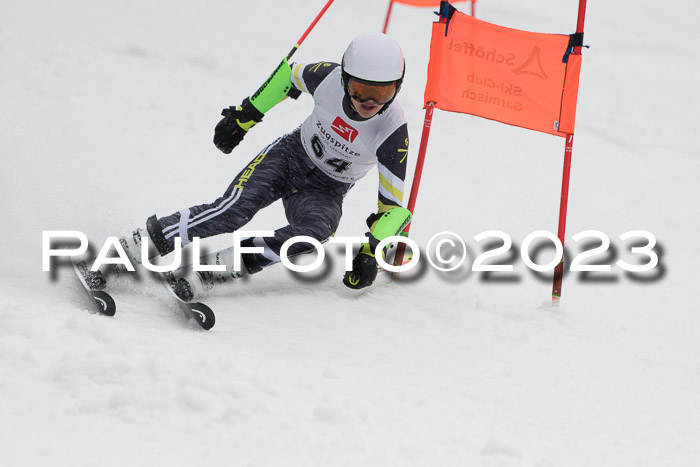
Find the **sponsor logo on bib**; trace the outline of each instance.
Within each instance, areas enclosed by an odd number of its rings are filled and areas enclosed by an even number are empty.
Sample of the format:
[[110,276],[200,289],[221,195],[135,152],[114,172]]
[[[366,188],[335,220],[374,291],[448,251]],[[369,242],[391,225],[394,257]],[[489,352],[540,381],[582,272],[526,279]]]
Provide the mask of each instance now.
[[358,135],[358,131],[354,128],[348,124],[339,117],[336,117],[331,126],[334,131],[344,139],[349,142],[352,143]]

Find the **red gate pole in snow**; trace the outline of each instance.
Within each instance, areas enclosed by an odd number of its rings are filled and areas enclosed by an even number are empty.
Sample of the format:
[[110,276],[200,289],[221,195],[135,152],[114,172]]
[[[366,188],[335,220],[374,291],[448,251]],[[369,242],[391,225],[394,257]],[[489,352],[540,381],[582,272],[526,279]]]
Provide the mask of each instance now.
[[[407,209],[413,214],[414,212],[419,188],[423,170],[424,163],[434,110],[436,102],[430,101],[426,103],[426,110],[420,144],[418,157],[411,187]],[[405,243],[398,243],[393,265],[402,265],[404,261]],[[402,234],[407,236],[411,226],[411,222],[404,229]],[[447,17],[441,15],[439,22],[447,22]],[[399,273],[393,273],[394,276]]]
[[[566,138],[564,160],[562,183],[558,232],[558,237],[563,247],[565,240],[566,220],[567,212],[570,174],[573,146],[573,134],[568,134]],[[558,306],[560,302],[564,267],[564,257],[554,270],[552,300],[552,306]],[[579,6],[576,33],[583,34],[584,30],[584,25],[586,5],[586,0],[579,0]],[[576,46],[573,51],[573,54],[581,55],[581,46]]]

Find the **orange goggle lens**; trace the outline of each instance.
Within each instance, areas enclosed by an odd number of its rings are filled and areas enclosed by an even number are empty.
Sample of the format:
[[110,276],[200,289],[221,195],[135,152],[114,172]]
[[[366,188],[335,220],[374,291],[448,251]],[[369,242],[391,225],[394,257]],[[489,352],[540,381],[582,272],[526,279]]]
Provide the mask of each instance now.
[[373,100],[378,104],[385,104],[393,98],[396,90],[396,82],[386,83],[384,84],[364,82],[351,77],[348,82],[348,94],[359,102],[365,102],[369,100]]

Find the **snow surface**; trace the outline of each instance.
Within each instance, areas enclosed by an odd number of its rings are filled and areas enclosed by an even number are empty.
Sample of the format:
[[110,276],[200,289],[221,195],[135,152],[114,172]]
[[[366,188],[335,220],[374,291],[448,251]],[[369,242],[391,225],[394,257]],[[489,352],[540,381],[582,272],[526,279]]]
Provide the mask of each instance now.
[[[570,236],[592,228],[608,234],[616,250],[602,260],[635,259],[618,236],[630,230],[645,229],[658,237],[661,264],[649,275],[567,273],[560,309],[549,307],[551,280],[534,276],[516,255],[510,281],[485,280],[465,266],[452,274],[428,269],[392,282],[384,274],[372,288],[357,292],[342,286],[343,255],[330,245],[328,267],[324,274],[294,275],[279,266],[211,296],[219,321],[212,332],[199,332],[173,309],[162,286],[130,279],[118,286],[119,312],[113,319],[95,315],[70,271],[41,272],[41,242],[43,230],[83,230],[95,243],[141,225],[153,212],[162,215],[218,197],[235,174],[272,138],[295,127],[312,107],[309,96],[279,105],[230,156],[221,155],[210,142],[221,108],[236,103],[256,89],[310,23],[323,0],[249,2],[1,0],[0,5],[0,153],[4,167],[0,192],[5,210],[2,225],[0,291],[0,466],[240,465],[245,466],[700,466],[700,371],[697,178],[700,174],[697,90],[700,48],[691,34],[700,11],[698,2],[607,1],[589,3],[577,120],[566,245],[573,254],[583,250]],[[472,238],[485,230],[502,229],[518,246],[532,230],[556,231],[564,140],[469,116],[436,111],[412,235],[422,247],[437,231],[457,232],[475,252],[483,247]],[[409,70],[399,99],[410,121],[411,157],[415,162],[423,117],[422,102],[432,11],[397,5],[389,31],[403,46]],[[337,0],[297,53],[296,61],[339,60],[347,43],[359,32],[382,30],[387,1]],[[477,4],[477,17],[505,26],[543,32],[571,33],[575,28],[576,0],[483,1]],[[376,178],[372,173],[349,194],[338,236],[360,235],[376,201]],[[284,223],[281,207],[274,205],[254,218],[251,229],[275,229]]]

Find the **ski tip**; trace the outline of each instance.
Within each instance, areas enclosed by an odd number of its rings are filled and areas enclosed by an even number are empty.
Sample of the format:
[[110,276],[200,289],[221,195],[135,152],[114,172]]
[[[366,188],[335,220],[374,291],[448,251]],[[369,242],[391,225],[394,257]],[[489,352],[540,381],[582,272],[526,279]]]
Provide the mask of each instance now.
[[90,294],[94,302],[97,306],[100,313],[107,316],[114,316],[116,312],[116,304],[112,297],[107,293],[103,291],[90,291]]
[[187,303],[188,307],[192,313],[192,315],[197,323],[202,329],[206,330],[210,330],[215,324],[215,315],[213,311],[206,305],[200,302],[193,303]]

